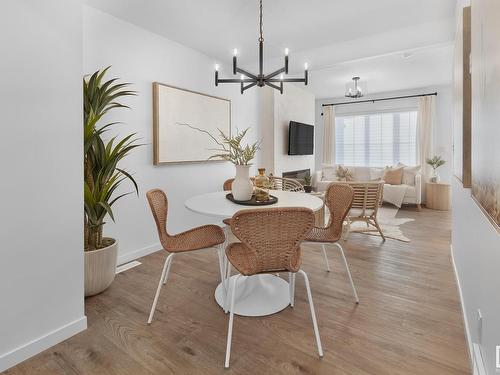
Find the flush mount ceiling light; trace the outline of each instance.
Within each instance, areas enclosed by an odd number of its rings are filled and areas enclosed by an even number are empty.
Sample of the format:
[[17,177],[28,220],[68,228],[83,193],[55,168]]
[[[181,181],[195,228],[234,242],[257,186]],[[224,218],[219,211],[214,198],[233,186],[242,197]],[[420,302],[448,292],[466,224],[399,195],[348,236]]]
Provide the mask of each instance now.
[[359,83],[360,77],[353,77],[351,82],[347,83],[345,96],[351,98],[359,98],[363,97],[364,93],[364,89],[363,91]]
[[[259,74],[253,74],[237,66],[237,49],[234,49],[233,62],[233,75],[239,73],[241,74],[240,79],[219,79],[218,74],[219,67],[216,63],[215,70],[215,84],[217,87],[219,83],[239,83],[241,88],[241,95],[246,90],[254,86],[264,87],[266,85],[280,91],[280,93],[283,93],[283,82],[303,82],[306,86],[308,83],[308,66],[305,62],[304,71],[304,78],[285,78],[283,74],[288,74],[288,48],[285,49],[285,63],[284,67],[266,75],[263,72],[263,46],[264,40],[263,35],[262,6],[262,0],[260,0],[260,36],[258,40],[259,42]],[[274,78],[278,76],[279,74],[279,78]]]

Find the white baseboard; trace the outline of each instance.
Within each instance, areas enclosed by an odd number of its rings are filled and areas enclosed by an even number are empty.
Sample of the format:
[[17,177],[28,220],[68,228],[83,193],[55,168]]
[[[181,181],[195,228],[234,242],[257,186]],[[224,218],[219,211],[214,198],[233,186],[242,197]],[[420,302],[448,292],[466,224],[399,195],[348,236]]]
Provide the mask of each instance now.
[[83,317],[46,334],[8,352],[0,355],[0,372],[4,371],[13,366],[59,343],[84,330],[87,328],[87,319],[84,315]]
[[450,247],[451,259],[453,268],[456,280],[456,282],[459,294],[460,304],[462,309],[462,313],[465,329],[467,344],[469,355],[469,361],[473,369],[474,363],[473,359],[474,357],[474,353],[473,344],[471,338],[469,325],[467,317],[466,308],[464,302],[462,290],[459,277],[456,266],[454,257],[453,248],[450,243]]
[[122,255],[118,256],[117,263],[117,265],[121,265],[132,261],[145,256],[153,253],[162,249],[162,245],[160,243],[156,243],[149,246],[133,251],[127,253]]

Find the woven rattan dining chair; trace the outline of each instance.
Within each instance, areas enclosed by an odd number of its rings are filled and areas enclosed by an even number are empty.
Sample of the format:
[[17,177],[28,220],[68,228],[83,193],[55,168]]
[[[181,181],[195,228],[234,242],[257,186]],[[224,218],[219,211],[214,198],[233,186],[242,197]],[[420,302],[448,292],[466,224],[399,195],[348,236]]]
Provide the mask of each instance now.
[[[339,242],[342,236],[343,226],[344,221],[351,207],[354,196],[354,189],[346,183],[331,183],[325,194],[325,203],[329,210],[330,214],[329,220],[326,227],[314,227],[305,240],[307,242],[321,244],[323,254],[328,272],[331,272],[326,250],[326,245],[334,245],[339,249],[349,278],[356,303],[359,303],[359,299],[343,249]],[[294,287],[294,281],[292,278],[292,290]]]
[[172,262],[175,254],[184,252],[188,252],[215,247],[218,253],[221,282],[224,282],[224,274],[223,257],[225,237],[222,228],[216,225],[206,225],[194,228],[184,232],[173,235],[168,233],[167,228],[168,201],[165,193],[159,189],[149,190],[146,195],[156,224],[160,241],[163,247],[169,254],[165,261],[156,292],[148,320],[148,324],[151,324],[162,285],[167,283],[168,278]]
[[269,174],[270,184],[273,189],[277,190],[297,192],[303,192],[305,191],[303,185],[298,181],[294,179],[278,177],[276,177],[271,174],[270,176]]
[[364,183],[360,182],[351,182],[347,183],[354,189],[354,197],[352,207],[347,216],[347,224],[346,231],[344,235],[344,239],[347,239],[350,231],[350,227],[353,222],[359,221],[366,222],[368,229],[371,225],[377,229],[384,242],[386,239],[377,220],[378,209],[382,202],[384,182],[368,182]]
[[[304,277],[319,357],[323,357],[323,353],[314,308],[308,277],[304,271],[300,269],[301,261],[300,243],[307,236],[314,224],[314,213],[308,208],[271,208],[269,209],[251,209],[238,211],[231,219],[231,230],[241,242],[231,243],[226,249],[226,255],[229,261],[228,268],[228,277],[231,273],[231,264],[240,273],[235,277],[230,289],[231,299],[225,363],[225,368],[229,367],[234,313],[235,292],[238,279],[241,275],[248,276],[265,273],[289,272],[290,279],[292,274],[301,273]],[[231,282],[227,277],[227,283]]]

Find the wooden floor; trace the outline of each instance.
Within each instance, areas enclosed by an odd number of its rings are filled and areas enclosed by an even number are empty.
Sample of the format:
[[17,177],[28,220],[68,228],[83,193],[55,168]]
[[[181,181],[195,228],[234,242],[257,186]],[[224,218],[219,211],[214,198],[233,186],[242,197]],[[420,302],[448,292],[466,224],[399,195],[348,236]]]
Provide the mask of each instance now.
[[309,276],[325,354],[323,360],[318,358],[303,281],[298,275],[295,307],[265,318],[235,318],[230,370],[223,370],[228,318],[214,301],[213,293],[218,281],[217,257],[213,251],[178,256],[173,263],[171,277],[162,292],[153,324],[145,324],[166,253],[159,252],[142,259],[142,265],[118,275],[112,286],[105,293],[86,300],[87,330],[6,372],[11,375],[26,374],[260,374],[470,374],[463,324],[456,285],[450,258],[450,213],[423,209],[421,213],[409,208],[400,211],[397,217],[410,217],[417,221],[403,225],[403,231],[413,242],[406,243],[390,240],[383,244],[378,237],[352,234],[345,247],[360,299],[360,305],[355,305],[339,254],[332,250],[330,254],[332,273],[325,272],[322,256],[318,249],[305,247],[303,267]]

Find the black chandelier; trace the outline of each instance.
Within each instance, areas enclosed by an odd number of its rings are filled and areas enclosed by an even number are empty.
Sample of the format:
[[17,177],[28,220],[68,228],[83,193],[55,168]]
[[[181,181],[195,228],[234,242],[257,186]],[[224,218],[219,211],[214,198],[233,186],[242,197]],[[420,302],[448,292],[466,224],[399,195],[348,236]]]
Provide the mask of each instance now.
[[[262,6],[262,0],[260,0],[260,36],[258,40],[259,42],[259,74],[255,75],[237,66],[237,49],[234,49],[233,62],[233,76],[240,72],[241,76],[240,79],[219,79],[218,74],[219,67],[216,63],[215,70],[215,87],[220,83],[239,83],[241,86],[241,95],[246,90],[254,86],[264,87],[266,85],[280,91],[281,95],[283,92],[283,82],[303,82],[306,86],[308,83],[308,66],[305,62],[304,71],[304,78],[284,78],[283,74],[288,74],[288,48],[285,49],[285,63],[284,67],[266,75],[263,72],[263,44],[264,40],[263,35]],[[278,74],[280,78],[275,78]]]

